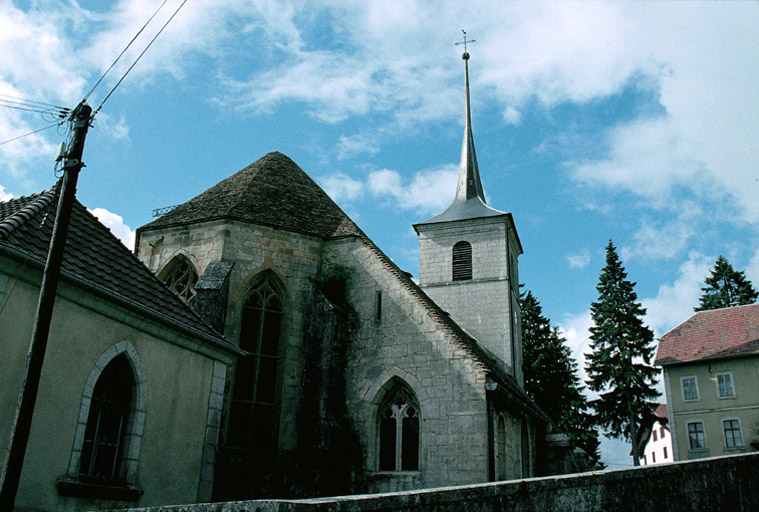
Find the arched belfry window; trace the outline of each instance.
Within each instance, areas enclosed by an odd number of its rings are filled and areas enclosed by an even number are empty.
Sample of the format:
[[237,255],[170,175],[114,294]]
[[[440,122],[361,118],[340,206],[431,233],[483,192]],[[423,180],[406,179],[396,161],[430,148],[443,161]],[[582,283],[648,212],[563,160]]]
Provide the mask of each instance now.
[[378,418],[379,446],[379,471],[413,471],[419,469],[420,428],[420,411],[418,403],[411,389],[405,383],[395,378],[380,404]]
[[453,246],[452,257],[452,269],[453,281],[470,280],[472,279],[472,247],[470,243],[465,241],[459,241]]
[[240,347],[251,354],[238,360],[233,391],[228,439],[230,447],[252,449],[258,456],[268,456],[276,445],[275,426],[275,404],[278,367],[278,356],[284,307],[281,293],[272,276],[268,274],[253,287],[243,309],[240,336]]
[[199,276],[194,267],[188,259],[182,256],[177,256],[167,265],[162,273],[162,279],[171,290],[175,293],[186,303],[191,307],[194,305],[195,297],[196,293],[195,288]]
[[98,379],[93,392],[81,450],[79,477],[86,480],[123,482],[126,478],[126,468],[125,464],[128,428],[132,409],[134,381],[130,365],[125,356],[121,355],[112,360],[105,368]]

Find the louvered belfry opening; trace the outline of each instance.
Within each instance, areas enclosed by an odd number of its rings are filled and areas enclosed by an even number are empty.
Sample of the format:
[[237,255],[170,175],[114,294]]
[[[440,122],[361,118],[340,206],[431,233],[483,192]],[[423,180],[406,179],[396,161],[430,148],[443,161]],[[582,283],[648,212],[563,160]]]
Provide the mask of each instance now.
[[472,248],[471,244],[465,241],[459,241],[453,247],[453,281],[472,280]]

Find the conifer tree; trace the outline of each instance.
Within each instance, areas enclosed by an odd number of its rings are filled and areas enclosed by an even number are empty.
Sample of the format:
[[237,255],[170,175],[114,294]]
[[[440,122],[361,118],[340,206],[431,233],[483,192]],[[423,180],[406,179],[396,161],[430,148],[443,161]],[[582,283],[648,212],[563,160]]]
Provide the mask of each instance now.
[[590,329],[592,353],[586,354],[587,360],[588,387],[599,394],[599,398],[590,401],[598,424],[604,429],[607,436],[626,440],[632,444],[634,466],[639,465],[638,445],[636,441],[639,426],[647,422],[659,393],[655,388],[655,379],[659,371],[651,365],[653,332],[641,320],[646,310],[637,302],[637,296],[633,289],[635,284],[629,281],[611,239],[606,248],[606,265],[602,270],[597,287],[599,294],[598,301],[591,303],[591,314],[594,324]]
[[520,296],[522,320],[523,353],[525,390],[552,420],[596,461],[600,458],[598,451],[599,440],[597,431],[594,426],[580,379],[577,373],[577,363],[571,356],[571,351],[557,329],[551,327],[549,319],[542,315],[542,306],[529,290]]
[[694,308],[695,311],[701,311],[755,303],[759,295],[745,275],[744,271],[735,271],[727,259],[720,255],[717,260],[710,276],[705,279],[706,286],[701,288],[703,293],[699,301],[699,306]]

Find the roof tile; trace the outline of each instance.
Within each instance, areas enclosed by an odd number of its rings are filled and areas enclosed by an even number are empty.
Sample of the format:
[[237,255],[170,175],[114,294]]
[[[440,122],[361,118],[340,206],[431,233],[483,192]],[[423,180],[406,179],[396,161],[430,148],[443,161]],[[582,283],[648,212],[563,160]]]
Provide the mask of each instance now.
[[705,360],[759,354],[759,304],[754,304],[699,312],[683,323],[661,337],[655,363],[659,365],[677,364]]
[[[75,200],[62,265],[62,273],[110,292],[155,313],[159,317],[167,317],[175,321],[231,347],[219,334],[207,325],[162,282],[154,275],[103,225],[80,203]],[[0,246],[6,246],[45,264],[55,216],[59,185],[39,194],[14,199],[0,204]]]

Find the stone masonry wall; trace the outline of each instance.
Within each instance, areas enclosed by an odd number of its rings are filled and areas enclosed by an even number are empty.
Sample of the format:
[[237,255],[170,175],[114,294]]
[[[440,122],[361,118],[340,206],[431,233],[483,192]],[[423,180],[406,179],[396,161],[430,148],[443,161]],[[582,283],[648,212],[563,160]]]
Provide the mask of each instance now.
[[[485,392],[485,372],[450,334],[446,334],[417,298],[412,295],[401,279],[389,272],[389,267],[371,247],[360,240],[351,239],[330,243],[325,250],[326,259],[331,255],[352,268],[348,301],[357,311],[360,322],[352,343],[347,372],[347,394],[348,410],[365,451],[365,459],[370,491],[382,491],[487,481],[487,412]],[[419,472],[378,472],[376,418],[382,388],[392,377],[402,378],[413,390],[421,407],[421,451]],[[382,294],[381,318],[377,319],[378,291]]]
[[297,438],[297,406],[299,402],[302,368],[301,353],[304,310],[311,288],[311,281],[317,274],[321,265],[322,239],[237,221],[212,221],[194,225],[169,228],[141,233],[138,257],[157,273],[177,255],[186,256],[201,275],[210,262],[223,259],[235,262],[229,280],[229,297],[224,334],[229,341],[238,344],[242,310],[252,284],[264,272],[271,271],[284,289],[285,317],[280,349],[281,358],[278,391],[281,401],[279,438],[280,450],[294,449]]
[[666,510],[670,512],[689,512],[699,510],[718,510],[725,512],[759,510],[759,488],[756,484],[756,469],[759,465],[759,453],[750,454],[594,473],[437,489],[430,489],[388,494],[354,496],[294,501],[255,501],[141,509],[142,512],[361,512],[393,510],[399,512],[451,512],[465,510],[469,512],[545,511],[560,512],[603,512],[617,510],[649,512],[653,510]]

